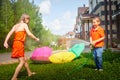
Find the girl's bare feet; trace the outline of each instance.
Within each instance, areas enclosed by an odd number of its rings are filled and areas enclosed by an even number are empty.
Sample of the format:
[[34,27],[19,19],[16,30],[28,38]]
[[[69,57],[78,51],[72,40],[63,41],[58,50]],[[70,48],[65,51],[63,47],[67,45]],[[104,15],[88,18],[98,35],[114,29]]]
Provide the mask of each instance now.
[[35,72],[30,72],[32,73],[28,74],[29,77],[36,74]]
[[13,78],[10,80],[17,80],[17,78]]

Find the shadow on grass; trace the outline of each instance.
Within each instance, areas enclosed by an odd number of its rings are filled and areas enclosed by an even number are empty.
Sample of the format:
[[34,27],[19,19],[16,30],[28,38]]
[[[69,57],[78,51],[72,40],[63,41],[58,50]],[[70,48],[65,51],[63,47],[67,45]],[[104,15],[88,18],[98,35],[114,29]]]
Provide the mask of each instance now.
[[96,68],[95,65],[89,64],[84,65],[85,68],[95,69]]
[[51,64],[51,62],[49,61],[32,61],[29,63],[37,65],[40,64]]

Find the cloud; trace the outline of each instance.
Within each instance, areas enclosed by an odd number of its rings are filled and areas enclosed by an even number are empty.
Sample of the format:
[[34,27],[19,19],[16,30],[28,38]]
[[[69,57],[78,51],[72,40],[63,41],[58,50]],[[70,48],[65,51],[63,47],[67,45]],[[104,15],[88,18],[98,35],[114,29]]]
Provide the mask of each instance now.
[[59,19],[55,19],[50,25],[51,25],[51,29],[57,31],[55,30],[59,30],[61,28],[61,24]]
[[39,5],[41,14],[42,13],[43,14],[49,14],[50,12],[51,4],[50,0],[46,0],[42,1]]
[[51,23],[46,24],[50,26],[48,26],[49,28],[52,32],[52,33],[62,35],[66,34],[68,31],[72,31],[74,27],[75,20],[76,19],[72,17],[72,12],[68,11],[66,12],[59,18],[55,19],[52,21],[51,22]]
[[69,11],[65,12],[65,14],[63,15],[63,19],[68,19],[66,20],[70,19],[72,15],[70,11]]
[[[58,17],[53,20],[49,21],[44,19],[46,18],[43,17],[43,23],[41,23],[45,26],[46,30],[48,27],[50,31],[54,34],[63,35],[67,33],[68,31],[72,31],[74,27],[75,21],[75,17],[74,19],[72,15],[75,13],[71,14],[73,13],[69,11],[67,11],[63,13],[63,15]],[[47,16],[49,15],[50,17],[49,13],[50,15],[51,6],[52,8],[51,1],[52,0],[46,0],[42,1],[39,5],[40,9],[40,13],[41,11],[42,15]],[[56,0],[56,2],[59,2],[61,0]]]

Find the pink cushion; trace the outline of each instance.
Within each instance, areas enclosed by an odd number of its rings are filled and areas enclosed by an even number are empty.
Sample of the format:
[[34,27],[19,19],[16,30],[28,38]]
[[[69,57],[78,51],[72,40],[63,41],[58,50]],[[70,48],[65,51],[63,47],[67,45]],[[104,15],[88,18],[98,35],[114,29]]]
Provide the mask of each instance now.
[[31,60],[36,60],[45,61],[49,61],[49,58],[48,58],[52,53],[52,49],[48,47],[43,47],[39,48],[36,48],[33,52],[32,57],[31,55]]

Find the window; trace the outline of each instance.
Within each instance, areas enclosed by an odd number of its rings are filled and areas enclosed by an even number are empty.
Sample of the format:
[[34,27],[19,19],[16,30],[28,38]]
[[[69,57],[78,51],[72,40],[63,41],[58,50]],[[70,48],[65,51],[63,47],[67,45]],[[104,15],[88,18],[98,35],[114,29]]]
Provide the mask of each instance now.
[[93,10],[93,4],[92,0],[91,0],[90,5],[91,3],[91,10]]

